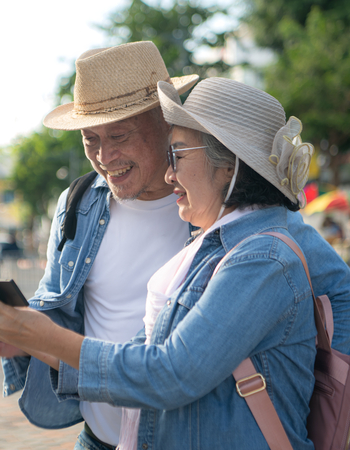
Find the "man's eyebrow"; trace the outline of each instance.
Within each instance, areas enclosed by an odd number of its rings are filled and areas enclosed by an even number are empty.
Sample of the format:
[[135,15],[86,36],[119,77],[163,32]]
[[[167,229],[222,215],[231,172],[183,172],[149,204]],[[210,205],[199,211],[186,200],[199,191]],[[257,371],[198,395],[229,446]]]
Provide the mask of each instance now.
[[109,132],[107,133],[110,135],[120,135],[120,136],[136,131],[139,127],[138,128],[137,126],[133,128],[128,130],[112,130]]

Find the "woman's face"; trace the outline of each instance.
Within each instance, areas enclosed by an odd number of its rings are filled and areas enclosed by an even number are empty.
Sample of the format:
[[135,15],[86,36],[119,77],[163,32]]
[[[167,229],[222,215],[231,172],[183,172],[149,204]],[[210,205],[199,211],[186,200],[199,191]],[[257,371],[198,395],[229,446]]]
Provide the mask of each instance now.
[[[176,172],[169,166],[165,176],[165,181],[169,184],[173,185],[175,194],[179,196],[177,203],[179,207],[179,214],[182,220],[189,222],[193,225],[201,227],[205,231],[215,222],[220,210],[223,200],[222,195],[222,191],[225,185],[230,182],[233,173],[231,169],[221,168],[214,171],[209,165],[205,155],[205,149],[196,149],[176,153]],[[199,132],[186,128],[174,126],[172,133],[171,143],[175,149],[183,149],[204,146]]]

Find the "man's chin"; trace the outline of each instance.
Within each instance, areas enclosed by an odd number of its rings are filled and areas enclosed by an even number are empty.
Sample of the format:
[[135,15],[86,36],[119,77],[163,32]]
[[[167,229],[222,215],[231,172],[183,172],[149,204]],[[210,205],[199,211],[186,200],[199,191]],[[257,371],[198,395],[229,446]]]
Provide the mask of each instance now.
[[138,199],[140,195],[144,192],[145,189],[141,189],[141,190],[136,192],[125,188],[123,190],[123,187],[109,186],[111,190],[113,198],[117,201],[132,201]]

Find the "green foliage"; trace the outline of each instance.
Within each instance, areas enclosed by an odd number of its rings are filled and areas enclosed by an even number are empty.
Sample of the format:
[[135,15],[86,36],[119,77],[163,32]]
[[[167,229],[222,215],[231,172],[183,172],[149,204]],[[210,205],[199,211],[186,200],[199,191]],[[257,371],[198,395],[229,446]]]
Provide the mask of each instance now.
[[[57,198],[60,192],[69,186],[70,178],[75,178],[82,172],[86,171],[86,167],[83,166],[86,160],[82,146],[80,132],[58,132],[45,129],[40,133],[34,133],[28,137],[21,138],[12,148],[12,154],[15,159],[15,164],[13,169],[12,178],[14,189],[20,193],[26,206],[28,213],[27,221],[30,225],[34,216],[46,214],[49,201],[54,198]],[[66,171],[67,176],[61,180],[56,174],[64,176]],[[62,169],[59,173],[58,169]]]
[[[218,6],[207,8],[200,6],[200,2],[177,1],[170,9],[166,9],[161,6],[152,7],[140,0],[132,0],[129,5],[122,11],[111,14],[108,25],[103,27],[103,30],[115,39],[115,43],[124,43],[133,41],[152,40],[160,51],[171,76],[180,76],[192,73],[198,73],[204,77],[209,65],[199,66],[194,63],[191,57],[193,50],[202,45],[211,47],[224,45],[225,31],[214,33],[211,29],[207,32],[208,21],[218,14],[227,14],[227,10]],[[227,68],[221,60],[213,65],[220,73]]]
[[279,52],[283,52],[285,40],[283,20],[290,20],[304,27],[308,16],[314,6],[318,7],[320,11],[326,12],[328,19],[334,22],[340,21],[346,26],[350,26],[350,2],[346,0],[250,0],[245,0],[246,10],[243,20],[249,24],[254,33],[257,44],[263,47],[268,47]]
[[313,8],[308,17],[305,27],[302,27],[293,20],[286,18],[280,22],[281,35],[284,41],[284,51],[277,63],[268,69],[266,73],[266,89],[280,100],[288,114],[300,115],[301,120],[307,124],[306,133],[315,141],[326,139],[342,148],[348,148],[350,141],[350,57],[349,49],[350,30],[340,23],[329,20],[326,15],[317,8]]
[[265,79],[267,91],[280,100],[286,111],[287,116],[294,115],[298,116],[305,125],[304,139],[310,139],[317,147],[322,140],[328,141],[331,152],[331,165],[335,184],[339,183],[337,162],[339,157],[338,152],[348,151],[350,144],[350,54],[349,50],[350,30],[342,21],[330,19],[328,13],[322,12],[319,8],[315,7],[310,11],[304,27],[286,16],[279,24],[280,35],[284,45],[284,51],[280,56],[276,64],[267,69]]

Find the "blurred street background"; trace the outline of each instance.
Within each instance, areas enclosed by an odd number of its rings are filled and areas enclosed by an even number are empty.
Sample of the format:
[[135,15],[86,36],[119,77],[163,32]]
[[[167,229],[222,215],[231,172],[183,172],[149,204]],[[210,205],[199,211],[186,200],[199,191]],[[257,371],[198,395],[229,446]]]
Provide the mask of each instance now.
[[[92,169],[84,154],[80,132],[49,130],[41,126],[42,118],[57,105],[73,101],[75,74],[74,60],[90,48],[100,48],[141,40],[152,40],[161,52],[171,77],[197,73],[202,78],[214,76],[231,78],[267,91],[281,102],[288,117],[296,115],[303,123],[302,140],[313,143],[315,151],[312,157],[308,183],[305,187],[305,207],[302,212],[305,221],[317,229],[346,263],[350,262],[350,0],[121,0],[105,0],[91,7],[82,0],[61,0],[54,14],[45,0],[20,0],[16,2],[3,2],[0,6],[2,25],[0,32],[4,69],[0,74],[2,94],[0,149],[0,279],[14,279],[27,298],[32,297],[45,268],[47,245],[51,223],[59,195],[77,177]],[[20,412],[17,403],[19,393],[7,398],[0,398],[0,449],[72,449],[81,425],[65,431],[43,431],[31,426]]]
[[[0,450],[46,450],[51,449],[72,450],[79,434],[82,428],[82,423],[68,429],[60,430],[47,430],[41,429],[29,423],[28,421],[19,409],[18,402],[21,393],[17,393],[5,398],[0,397]],[[0,279],[14,279],[26,297],[28,298],[32,296],[44,271],[45,260],[41,260],[35,256],[24,258],[22,254],[18,259],[12,256],[7,257],[0,261]],[[0,386],[2,386],[3,380],[3,373],[0,368]]]
[[[19,409],[18,402],[21,393],[17,393],[5,398],[0,397],[0,450],[46,450],[51,449],[72,450],[79,434],[82,428],[82,423],[68,429],[60,430],[47,430],[41,429],[29,423],[28,421]],[[33,256],[24,258],[22,254],[18,259],[12,255],[0,260],[0,279],[14,279],[26,297],[28,298],[32,296],[44,271],[45,261]],[[3,373],[0,368],[0,384],[2,387],[3,379]]]

